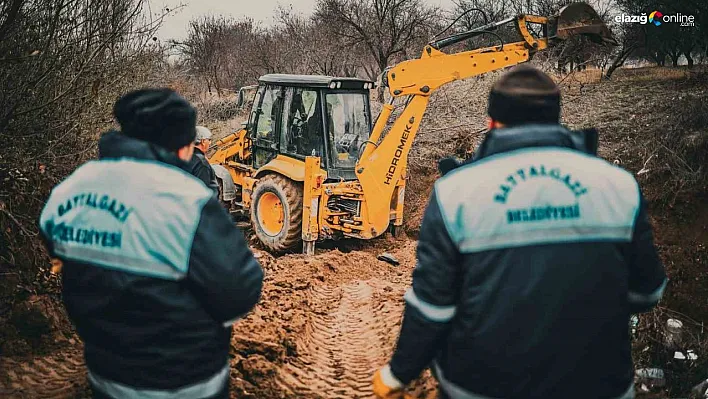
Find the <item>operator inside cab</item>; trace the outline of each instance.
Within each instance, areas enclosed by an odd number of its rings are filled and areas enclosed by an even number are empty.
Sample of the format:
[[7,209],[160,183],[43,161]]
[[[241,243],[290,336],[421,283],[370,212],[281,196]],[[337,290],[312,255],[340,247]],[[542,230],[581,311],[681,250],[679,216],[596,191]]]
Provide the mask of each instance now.
[[668,282],[654,243],[646,205],[634,175],[596,156],[593,149],[560,124],[560,90],[549,76],[530,66],[518,66],[503,76],[493,87],[489,99],[490,129],[472,162],[458,166],[436,182],[422,222],[411,288],[404,295],[406,304],[399,338],[391,362],[375,374],[373,389],[378,398],[403,398],[403,388],[429,366],[439,383],[440,397],[454,399],[527,398],[634,399],[633,368],[628,324],[631,314],[645,312],[656,306]]
[[287,137],[287,147],[289,152],[304,156],[324,156],[323,139],[321,132],[322,119],[321,114],[319,97],[315,91],[295,88],[294,91],[287,124],[288,128]]

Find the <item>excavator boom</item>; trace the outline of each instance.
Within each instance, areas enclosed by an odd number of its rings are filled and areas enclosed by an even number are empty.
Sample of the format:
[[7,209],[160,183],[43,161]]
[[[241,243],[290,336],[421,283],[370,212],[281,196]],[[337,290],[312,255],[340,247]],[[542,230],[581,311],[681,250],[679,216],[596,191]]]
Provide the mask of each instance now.
[[[216,150],[210,158],[220,183],[220,199],[242,216],[248,213],[256,235],[264,246],[274,252],[284,252],[302,244],[303,252],[313,254],[316,241],[346,237],[369,239],[382,235],[390,226],[394,235],[403,222],[408,157],[433,92],[446,84],[526,62],[537,52],[575,35],[588,35],[597,43],[613,44],[612,35],[592,8],[583,3],[573,3],[551,17],[521,15],[432,41],[424,47],[421,58],[402,62],[384,73],[384,83],[391,95],[391,101],[385,104],[370,133],[371,120],[368,94],[375,83],[362,79],[324,76],[271,74],[260,77],[258,86],[245,87],[240,93],[239,104],[253,103],[248,121],[241,130],[218,141]],[[496,45],[454,53],[446,48],[481,35],[499,39]],[[498,28],[512,23],[520,39],[504,42]],[[406,97],[405,107],[393,121],[394,100]]]
[[[404,61],[384,73],[384,82],[391,95],[391,102],[386,104],[359,159],[355,170],[364,194],[367,220],[373,236],[381,234],[389,225],[390,203],[384,199],[390,199],[407,166],[407,158],[432,93],[447,83],[476,76],[528,61],[534,53],[572,36],[581,35],[589,36],[593,42],[616,45],[611,33],[592,7],[584,3],[574,3],[565,7],[556,15],[549,17],[521,15],[437,40],[427,44],[420,59]],[[444,53],[441,49],[483,34],[493,32],[497,27],[514,22],[522,41],[450,54]],[[393,100],[404,95],[408,97],[407,105],[382,140],[382,136],[393,110]],[[528,24],[542,24],[544,34],[541,38],[532,34]]]

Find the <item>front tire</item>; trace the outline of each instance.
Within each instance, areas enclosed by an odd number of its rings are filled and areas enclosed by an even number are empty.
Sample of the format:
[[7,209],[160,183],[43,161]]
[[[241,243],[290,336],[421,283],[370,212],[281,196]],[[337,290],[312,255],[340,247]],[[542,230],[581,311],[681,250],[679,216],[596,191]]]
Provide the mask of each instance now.
[[250,211],[251,220],[256,236],[270,252],[280,253],[297,248],[302,243],[302,227],[303,193],[302,185],[280,175],[270,174],[259,180],[255,186],[252,197]]

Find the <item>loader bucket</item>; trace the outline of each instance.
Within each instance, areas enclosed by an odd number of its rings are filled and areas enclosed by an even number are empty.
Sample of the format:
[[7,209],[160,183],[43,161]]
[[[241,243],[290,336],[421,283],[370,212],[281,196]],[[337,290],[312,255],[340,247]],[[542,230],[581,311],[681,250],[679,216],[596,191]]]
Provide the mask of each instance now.
[[595,43],[615,46],[619,44],[614,38],[610,30],[594,9],[586,3],[571,3],[560,10],[557,15],[549,18],[549,37],[560,40],[565,40],[573,36],[582,35],[586,36]]

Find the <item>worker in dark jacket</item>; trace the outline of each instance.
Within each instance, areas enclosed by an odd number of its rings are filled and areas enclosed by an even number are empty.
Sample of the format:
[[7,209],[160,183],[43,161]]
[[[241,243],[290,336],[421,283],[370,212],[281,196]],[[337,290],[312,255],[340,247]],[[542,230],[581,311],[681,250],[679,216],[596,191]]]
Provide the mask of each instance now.
[[218,194],[218,185],[215,173],[208,161],[205,154],[208,150],[211,143],[212,132],[204,126],[196,126],[196,136],[195,140],[194,153],[189,163],[189,169],[190,173],[202,181],[216,194]]
[[628,324],[632,313],[646,312],[657,304],[668,281],[654,245],[645,202],[633,175],[593,155],[583,138],[559,125],[560,91],[550,77],[529,66],[519,66],[500,78],[491,91],[488,111],[492,125],[473,162],[462,165],[437,180],[421,226],[412,286],[404,296],[406,304],[400,334],[392,360],[374,376],[374,391],[379,398],[401,398],[402,388],[429,366],[438,380],[441,397],[456,399],[509,398],[634,398],[633,371]]
[[41,231],[52,257],[62,263],[64,305],[83,342],[89,381],[97,398],[228,398],[229,346],[233,322],[251,310],[259,299],[264,273],[250,250],[240,230],[231,223],[228,215],[211,191],[185,170],[192,155],[195,136],[196,109],[172,90],[147,89],[129,93],[117,101],[113,111],[122,129],[104,134],[99,143],[99,160],[87,162],[53,190],[40,218]]

